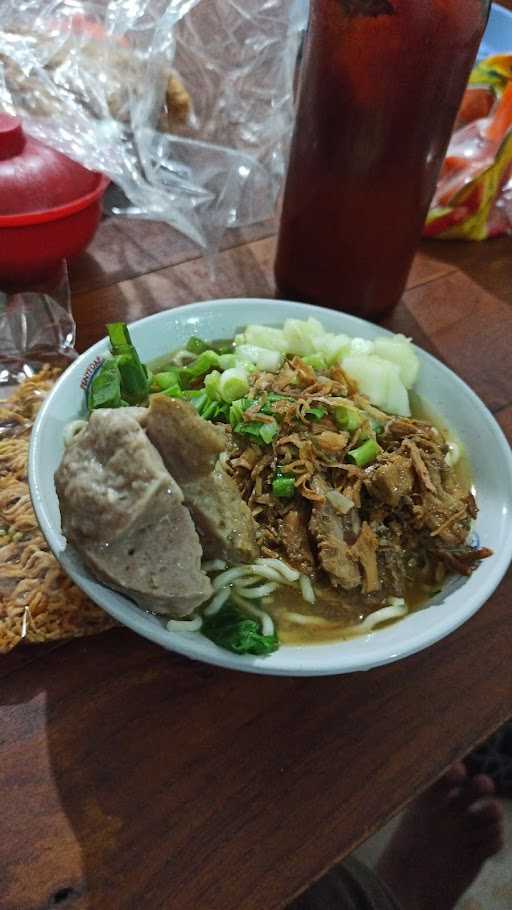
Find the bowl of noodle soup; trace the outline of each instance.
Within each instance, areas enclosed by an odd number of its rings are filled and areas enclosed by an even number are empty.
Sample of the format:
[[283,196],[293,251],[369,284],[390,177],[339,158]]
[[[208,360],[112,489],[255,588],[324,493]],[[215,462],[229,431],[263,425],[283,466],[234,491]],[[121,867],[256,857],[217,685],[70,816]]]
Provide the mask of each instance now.
[[[74,422],[85,417],[84,389],[108,350],[106,338],[81,355],[60,379],[41,408],[32,436],[29,460],[29,481],[34,508],[42,530],[55,556],[76,584],[96,603],[123,625],[166,648],[198,660],[247,672],[278,675],[330,675],[370,669],[398,660],[434,644],[464,623],[486,603],[505,573],[512,556],[512,461],[509,445],[488,409],[464,382],[432,356],[416,348],[420,368],[414,393],[459,442],[467,457],[468,483],[479,509],[470,531],[473,544],[493,552],[467,577],[451,575],[413,610],[405,609],[399,597],[368,613],[356,627],[340,624],[334,637],[326,626],[330,623],[328,607],[313,631],[299,605],[311,598],[311,583],[307,575],[275,557],[270,550],[246,565],[231,566],[222,560],[210,560],[207,565],[214,589],[205,614],[222,608],[229,596],[237,596],[264,626],[266,614],[281,623],[281,647],[269,654],[238,654],[223,648],[197,630],[189,620],[168,624],[163,617],[141,609],[131,599],[103,584],[92,574],[62,535],[59,504],[53,479],[65,451],[65,437]],[[204,302],[162,312],[130,325],[131,338],[145,364],[152,364],[185,345],[191,335],[210,341],[233,338],[250,323],[279,328],[288,319],[303,320],[311,317],[319,321],[327,332],[371,341],[389,335],[379,327],[343,313],[292,302],[239,298]],[[270,602],[278,587],[280,595],[278,608],[274,611]]]

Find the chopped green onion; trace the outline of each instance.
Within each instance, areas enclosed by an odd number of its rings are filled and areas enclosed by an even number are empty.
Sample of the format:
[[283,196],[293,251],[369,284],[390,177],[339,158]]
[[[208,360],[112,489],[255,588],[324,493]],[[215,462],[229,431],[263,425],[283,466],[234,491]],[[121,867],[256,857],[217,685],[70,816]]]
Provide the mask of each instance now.
[[305,417],[313,420],[319,420],[323,418],[327,413],[327,409],[320,407],[313,407],[308,409],[305,413]]
[[204,386],[210,398],[214,400],[220,400],[221,396],[219,384],[220,382],[221,374],[218,370],[214,370],[207,374],[204,379]]
[[239,360],[251,362],[258,370],[274,372],[278,371],[282,365],[284,359],[284,355],[277,351],[253,345],[242,344],[244,345],[237,345],[235,352]]
[[360,467],[364,467],[374,461],[381,451],[381,449],[374,439],[369,439],[360,446],[355,449],[350,450],[347,454],[347,459],[352,463]]
[[185,396],[180,386],[177,384],[164,389],[164,394],[171,398],[178,398],[176,399],[184,398]]
[[316,371],[326,371],[328,367],[324,356],[320,353],[312,353],[314,354],[307,355],[302,358],[303,362],[314,369]]
[[197,357],[195,361],[180,370],[180,378],[184,385],[188,385],[192,381],[199,378],[212,370],[219,368],[219,356],[214,350],[206,350]]
[[243,397],[249,390],[249,383],[246,371],[241,367],[237,367],[228,369],[221,374],[219,381],[219,388],[220,394],[223,400],[230,403]]
[[272,482],[272,491],[273,495],[279,498],[289,498],[293,496],[295,491],[295,481],[293,477],[276,474]]
[[340,406],[335,409],[334,413],[335,421],[340,428],[349,432],[353,432],[358,429],[363,421],[361,414],[355,409],[343,406]]
[[210,345],[195,335],[189,338],[189,339],[186,345],[186,350],[194,354],[199,355],[209,349]]
[[159,391],[166,391],[171,387],[180,385],[179,380],[179,375],[178,370],[171,370],[154,374],[152,382],[152,387],[156,386]]
[[275,402],[284,400],[289,401],[294,401],[294,397],[284,395],[277,393],[267,393],[267,402]]
[[210,348],[217,352],[220,356],[233,353],[234,345],[233,340],[229,339],[219,339],[210,343]]
[[234,368],[240,365],[240,362],[236,355],[232,353],[225,354],[219,355],[219,359],[220,367],[223,370]]

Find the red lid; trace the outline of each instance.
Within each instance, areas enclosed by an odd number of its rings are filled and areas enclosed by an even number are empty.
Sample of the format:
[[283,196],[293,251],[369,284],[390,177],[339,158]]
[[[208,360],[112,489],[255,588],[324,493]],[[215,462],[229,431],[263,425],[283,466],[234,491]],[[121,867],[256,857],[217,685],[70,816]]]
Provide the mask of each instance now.
[[0,215],[13,215],[45,211],[73,201],[97,189],[98,176],[60,153],[37,140],[25,135],[19,119],[0,112]]

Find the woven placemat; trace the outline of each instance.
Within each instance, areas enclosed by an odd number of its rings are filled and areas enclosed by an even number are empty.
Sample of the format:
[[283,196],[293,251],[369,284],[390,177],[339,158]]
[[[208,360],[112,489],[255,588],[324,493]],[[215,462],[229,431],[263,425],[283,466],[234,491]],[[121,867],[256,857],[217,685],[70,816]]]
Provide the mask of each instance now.
[[51,553],[39,529],[31,504],[27,480],[27,458],[31,431],[36,414],[44,398],[60,374],[61,370],[48,366],[16,388],[9,398],[0,402],[0,653],[7,653],[20,642],[38,643],[93,634],[109,629],[115,624],[111,618],[85,596],[69,579]]

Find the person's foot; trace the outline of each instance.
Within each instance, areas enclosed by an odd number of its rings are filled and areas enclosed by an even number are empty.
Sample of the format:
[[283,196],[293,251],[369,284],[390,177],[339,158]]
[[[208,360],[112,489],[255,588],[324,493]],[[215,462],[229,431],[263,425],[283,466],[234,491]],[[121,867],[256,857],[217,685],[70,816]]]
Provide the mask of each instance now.
[[503,845],[502,808],[494,798],[494,783],[485,775],[469,777],[463,764],[459,763],[451,768],[445,776],[416,801],[406,813],[379,862],[377,871],[401,905],[404,910],[452,910],[457,901],[477,876],[485,860],[500,850]]

